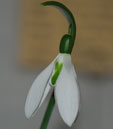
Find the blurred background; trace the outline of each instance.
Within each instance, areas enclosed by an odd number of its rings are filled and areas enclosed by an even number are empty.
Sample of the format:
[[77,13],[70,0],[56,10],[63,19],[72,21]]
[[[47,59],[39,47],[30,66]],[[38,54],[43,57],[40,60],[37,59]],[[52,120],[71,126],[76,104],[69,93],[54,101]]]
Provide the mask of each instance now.
[[[25,0],[21,1],[17,0],[0,0],[0,128],[5,129],[39,129],[49,97],[49,95],[47,99],[40,109],[38,113],[30,120],[26,120],[24,113],[24,105],[27,94],[30,87],[32,83],[41,70],[45,67],[55,58],[58,53],[59,45],[61,37],[67,32],[68,28],[68,24],[64,17],[57,9],[50,7],[41,7],[40,4],[43,0]],[[77,28],[77,33],[76,40],[72,55],[73,61],[78,77],[79,86],[81,91],[81,107],[79,116],[77,122],[73,125],[72,129],[113,129],[113,100],[112,102],[113,94],[113,23],[113,0],[87,0],[83,1],[79,0],[58,0],[68,6],[74,15],[76,20]],[[58,112],[57,106],[55,106],[51,119],[49,123],[48,129],[69,129],[63,122]]]

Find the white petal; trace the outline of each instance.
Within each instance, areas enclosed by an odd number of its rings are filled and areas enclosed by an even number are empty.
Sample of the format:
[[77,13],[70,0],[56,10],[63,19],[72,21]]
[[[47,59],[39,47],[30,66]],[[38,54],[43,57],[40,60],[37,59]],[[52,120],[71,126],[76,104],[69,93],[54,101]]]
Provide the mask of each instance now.
[[68,126],[72,126],[73,123],[77,116],[79,108],[79,99],[80,101],[79,94],[79,90],[77,85],[76,78],[75,74],[73,70],[75,70],[72,68],[74,68],[71,62],[71,56],[66,55],[68,56],[64,59],[64,63],[63,68],[57,81],[57,83],[55,89],[55,98],[57,102],[59,111],[61,116],[64,121]]
[[41,101],[39,107],[40,109],[40,107],[47,96],[51,88],[52,87],[48,84],[50,83],[48,83],[45,90]]
[[[27,118],[30,118],[37,110],[41,105],[46,97],[50,89],[49,86],[48,87],[47,85],[51,74],[52,74],[52,71],[54,64],[55,61],[58,56],[54,59],[54,60],[47,68],[43,70],[35,80],[30,89],[26,100],[25,107],[25,114]],[[47,88],[45,87],[47,86]]]
[[72,67],[73,70],[72,70],[76,80],[77,80],[77,75],[75,71],[74,64]]

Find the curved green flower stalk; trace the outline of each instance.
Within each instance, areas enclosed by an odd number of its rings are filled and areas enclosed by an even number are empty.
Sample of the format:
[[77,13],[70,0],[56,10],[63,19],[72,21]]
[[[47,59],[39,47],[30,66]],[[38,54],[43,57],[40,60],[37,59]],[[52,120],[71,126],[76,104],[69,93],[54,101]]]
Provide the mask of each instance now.
[[77,83],[77,78],[73,63],[72,62],[71,54],[74,44],[76,33],[76,26],[74,18],[72,14],[69,9],[62,4],[58,2],[54,1],[48,1],[43,3],[40,5],[47,6],[53,6],[58,8],[64,15],[65,16],[69,23],[68,33],[63,36],[60,43],[59,52],[60,52],[57,57],[53,60],[47,68],[43,70],[35,80],[32,85],[31,89],[30,89],[26,100],[25,109],[25,114],[27,118],[29,118],[35,114],[36,112],[40,107],[46,98],[46,97],[51,89],[53,89],[53,93],[52,94],[45,113],[40,129],[46,129],[52,112],[55,103],[55,101],[58,107],[59,111],[59,112],[64,122],[70,127],[72,126],[78,115],[79,107],[79,103],[80,99],[79,95],[79,91]]
[[41,3],[41,5],[46,6],[50,6],[57,7],[66,18],[68,20],[69,24],[68,34],[66,34],[62,37],[60,45],[60,53],[69,53],[69,55],[72,51],[73,46],[74,44],[76,33],[76,26],[74,18],[72,14],[68,8],[61,3],[54,1],[46,1],[48,2]]

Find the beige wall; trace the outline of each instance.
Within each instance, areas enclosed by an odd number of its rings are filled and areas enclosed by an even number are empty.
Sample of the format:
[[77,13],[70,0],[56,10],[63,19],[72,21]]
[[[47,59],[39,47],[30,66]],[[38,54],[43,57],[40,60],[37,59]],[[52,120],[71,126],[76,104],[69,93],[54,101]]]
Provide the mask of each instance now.
[[[107,73],[112,72],[113,74],[113,1],[109,0],[84,0],[86,1],[80,0],[58,0],[68,6],[70,10],[71,10],[75,17],[77,25],[77,35],[75,44],[74,49],[72,54],[73,56],[73,60],[77,70],[82,71],[94,73]],[[22,13],[21,26],[22,35],[21,40],[21,46],[22,50],[20,56],[21,62],[25,65],[23,66],[36,68],[37,67],[44,67],[57,55],[58,51],[59,43],[61,38],[67,31],[68,25],[66,20],[65,19],[58,10],[52,7],[42,7],[40,6],[41,0],[24,0],[21,5],[22,5],[22,10],[21,15]]]

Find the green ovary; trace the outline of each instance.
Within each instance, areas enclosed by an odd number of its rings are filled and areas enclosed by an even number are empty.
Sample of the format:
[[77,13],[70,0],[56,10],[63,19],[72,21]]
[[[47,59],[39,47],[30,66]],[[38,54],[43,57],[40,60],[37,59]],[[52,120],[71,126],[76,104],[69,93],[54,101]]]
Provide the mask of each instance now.
[[61,63],[61,64],[57,61],[55,65],[55,70],[53,76],[52,74],[51,82],[52,86],[55,86],[56,82],[61,71],[63,66],[63,63]]

